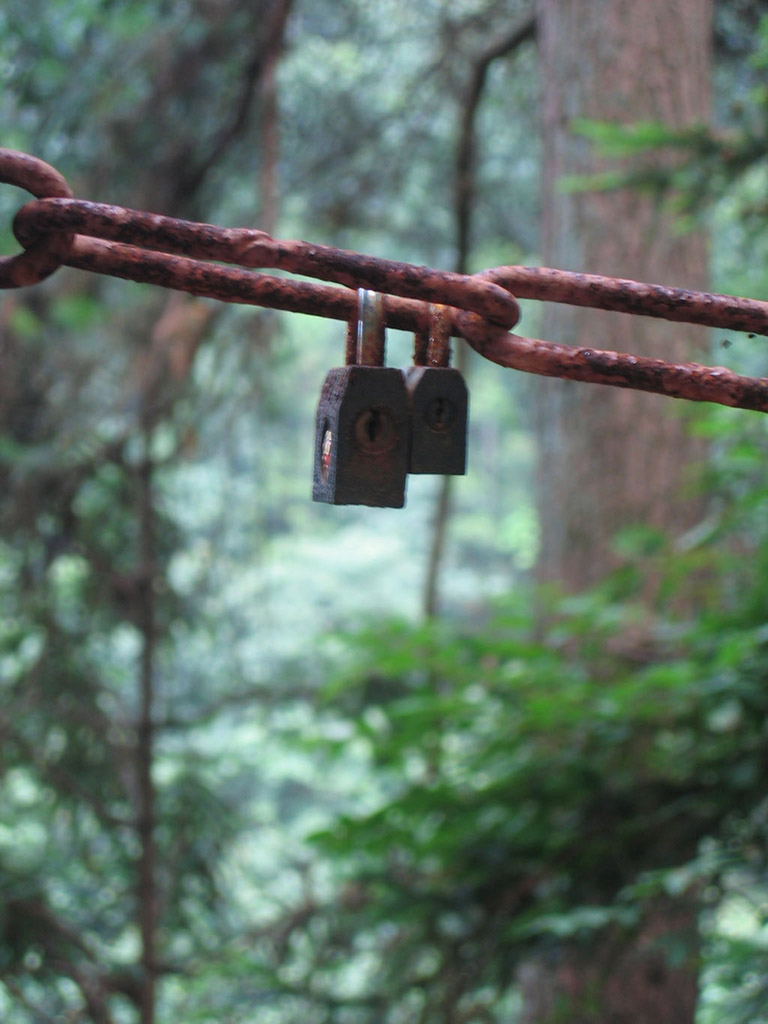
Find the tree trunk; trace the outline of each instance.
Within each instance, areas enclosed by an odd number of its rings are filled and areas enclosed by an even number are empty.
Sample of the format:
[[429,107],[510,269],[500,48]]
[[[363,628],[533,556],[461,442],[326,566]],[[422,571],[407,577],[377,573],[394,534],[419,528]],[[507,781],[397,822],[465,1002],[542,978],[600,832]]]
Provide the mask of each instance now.
[[[702,233],[679,235],[669,217],[649,196],[625,189],[598,193],[562,191],[561,178],[606,170],[606,162],[595,157],[591,145],[569,131],[574,117],[626,123],[659,119],[675,127],[707,120],[712,0],[644,0],[539,0],[541,68],[543,77],[544,183],[543,262],[550,266],[705,289],[707,280],[707,247]],[[599,580],[614,564],[610,545],[617,530],[634,522],[681,534],[700,518],[701,505],[686,492],[690,468],[704,457],[701,443],[688,436],[684,419],[666,398],[594,385],[546,380],[536,386],[536,426],[540,443],[539,506],[541,521],[540,578],[576,590]],[[700,359],[707,333],[700,327],[668,324],[650,319],[553,305],[545,310],[543,336],[562,343],[612,349],[674,360]]]
[[138,794],[137,838],[140,848],[138,871],[138,920],[141,939],[141,955],[140,1016],[141,1024],[154,1024],[156,1017],[156,986],[157,980],[156,947],[157,934],[156,823],[156,793],[152,776],[155,754],[153,717],[156,633],[154,589],[155,582],[153,469],[150,454],[151,428],[144,426],[144,460],[140,470],[139,487],[139,568],[140,590],[138,612],[142,641],[139,671],[139,716],[136,747]]
[[530,962],[521,969],[519,979],[524,1002],[521,1024],[669,1024],[689,1024],[694,1020],[698,989],[695,965],[698,950],[695,933],[696,912],[692,901],[663,902],[651,909],[630,943],[622,933],[605,933],[596,942]]
[[[543,88],[544,168],[543,262],[551,266],[695,288],[707,287],[706,240],[700,232],[679,236],[668,215],[647,195],[625,189],[605,192],[565,191],[559,183],[563,177],[592,174],[617,166],[595,156],[591,145],[569,129],[575,117],[624,123],[655,119],[677,127],[707,120],[712,0],[644,0],[538,0],[539,34]],[[541,535],[539,578],[575,591],[599,581],[617,562],[611,543],[618,529],[641,523],[678,536],[696,524],[703,512],[701,501],[687,490],[694,466],[706,455],[701,441],[689,437],[684,418],[668,399],[625,390],[553,380],[537,381],[535,421],[539,446],[538,494]],[[696,1001],[696,909],[689,900],[653,907],[633,937],[603,934],[587,947],[560,949],[556,958],[528,963],[521,973],[526,1024],[567,1020],[576,1024],[692,1024]],[[638,317],[552,305],[545,310],[542,337],[573,345],[611,349],[678,361],[699,359],[707,338],[704,329]]]

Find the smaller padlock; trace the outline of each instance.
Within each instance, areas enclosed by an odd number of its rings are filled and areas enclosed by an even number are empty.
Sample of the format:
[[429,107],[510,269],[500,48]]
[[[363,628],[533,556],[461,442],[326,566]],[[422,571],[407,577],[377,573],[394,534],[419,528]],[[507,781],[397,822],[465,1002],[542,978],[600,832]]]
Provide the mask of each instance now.
[[376,292],[360,289],[358,293],[358,315],[355,336],[351,324],[347,345],[347,365],[330,370],[324,382],[317,411],[313,485],[313,500],[335,504],[358,504],[379,507],[403,507],[408,463],[410,418],[408,397],[402,372],[398,369],[384,367],[385,331],[383,297]]
[[417,474],[463,475],[466,471],[468,392],[465,381],[458,370],[450,368],[450,319],[447,307],[431,306],[429,339],[418,337],[414,357],[417,364],[407,369],[405,374],[411,413],[411,444],[409,462],[409,473]]

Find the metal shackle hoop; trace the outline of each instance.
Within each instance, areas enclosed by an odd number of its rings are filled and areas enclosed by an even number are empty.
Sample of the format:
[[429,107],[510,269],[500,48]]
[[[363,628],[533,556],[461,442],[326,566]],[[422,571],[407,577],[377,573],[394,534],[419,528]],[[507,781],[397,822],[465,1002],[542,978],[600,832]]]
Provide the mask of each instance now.
[[356,315],[354,318],[347,321],[345,348],[345,365],[356,365],[358,361],[358,321]]
[[452,323],[450,310],[444,305],[430,304],[430,326],[426,362],[426,366],[441,368],[449,367],[451,356],[451,346],[450,342]]
[[[39,283],[61,266],[71,248],[75,235],[56,233],[32,245],[21,253],[11,256],[0,257],[0,288],[15,288]],[[37,198],[73,198],[73,193],[63,176],[53,167],[41,160],[16,151],[0,148],[0,183],[10,184],[25,189]]]
[[360,288],[358,292],[357,360],[359,365],[376,366],[383,366],[385,359],[385,320],[383,295],[376,291]]

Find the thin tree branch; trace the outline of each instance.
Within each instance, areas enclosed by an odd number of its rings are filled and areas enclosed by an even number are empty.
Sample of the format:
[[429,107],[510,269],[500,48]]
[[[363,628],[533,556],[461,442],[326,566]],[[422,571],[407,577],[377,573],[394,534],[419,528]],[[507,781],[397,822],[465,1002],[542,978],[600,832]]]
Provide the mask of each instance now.
[[[532,13],[509,33],[491,42],[474,63],[465,95],[461,115],[455,161],[456,270],[460,273],[468,273],[471,248],[472,217],[477,188],[476,175],[477,152],[476,121],[489,69],[494,62],[517,51],[521,45],[536,37],[536,18]],[[440,482],[435,511],[425,582],[423,606],[425,618],[434,618],[438,612],[440,570],[442,565],[452,506],[453,476],[443,476]],[[466,351],[462,345],[457,360],[458,368],[466,373]]]
[[214,137],[206,155],[185,173],[179,173],[176,187],[170,196],[172,209],[186,197],[199,189],[212,168],[218,164],[232,144],[238,140],[246,126],[263,76],[268,73],[275,55],[282,49],[286,25],[294,0],[276,0],[271,7],[264,33],[259,36],[250,57],[244,64],[239,96],[232,106],[232,115],[229,121],[223,125]]
[[261,215],[260,219],[261,227],[271,235],[276,231],[279,205],[277,180],[280,148],[280,116],[277,83],[277,69],[284,46],[287,21],[293,5],[293,0],[282,0],[274,11],[273,24],[267,34],[264,51],[264,59],[261,77],[261,94],[263,106],[262,123],[262,156],[260,168]]
[[[242,706],[253,707],[255,702],[262,702],[262,707],[268,696],[274,703],[274,693],[267,684],[246,687],[224,695],[216,700],[207,703],[198,710],[186,715],[168,715],[155,720],[155,730],[172,730],[197,728],[213,720],[219,716]],[[283,706],[286,702],[299,700],[310,702],[317,700],[317,689],[310,686],[285,686],[281,685],[276,703]]]
[[154,728],[152,716],[154,691],[154,664],[156,641],[155,600],[154,595],[155,563],[153,467],[150,456],[151,442],[151,425],[144,423],[144,456],[139,479],[139,556],[142,585],[142,599],[139,605],[139,626],[143,639],[139,669],[140,709],[136,748],[137,775],[139,800],[137,830],[140,847],[138,889],[138,913],[142,947],[141,955],[142,977],[140,1013],[141,1024],[154,1024],[156,1003],[156,944],[157,914],[155,812],[155,792],[152,774],[154,751]]
[[507,34],[493,41],[478,58],[473,65],[469,83],[464,99],[456,155],[456,192],[457,256],[456,271],[466,274],[471,246],[471,231],[472,209],[476,193],[476,156],[477,152],[476,127],[477,115],[485,88],[488,71],[494,62],[517,51],[523,44],[535,38],[536,30],[536,17],[532,14]]

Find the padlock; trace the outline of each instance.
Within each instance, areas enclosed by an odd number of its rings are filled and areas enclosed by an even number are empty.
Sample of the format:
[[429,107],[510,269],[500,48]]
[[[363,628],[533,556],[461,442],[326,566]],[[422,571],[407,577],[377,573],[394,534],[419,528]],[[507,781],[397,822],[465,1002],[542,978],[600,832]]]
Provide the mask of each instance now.
[[464,475],[466,471],[468,392],[465,381],[458,370],[450,368],[450,322],[448,310],[440,306],[432,306],[428,344],[418,337],[414,356],[416,363],[427,363],[410,367],[406,370],[406,386],[408,391],[411,415],[411,443],[408,472],[416,474]]
[[383,297],[376,292],[360,289],[358,293],[358,313],[355,338],[347,338],[347,365],[329,370],[324,383],[317,411],[313,483],[313,500],[340,505],[349,504],[399,508],[404,506],[409,449],[410,413],[403,373],[398,369],[384,367],[385,337]]

